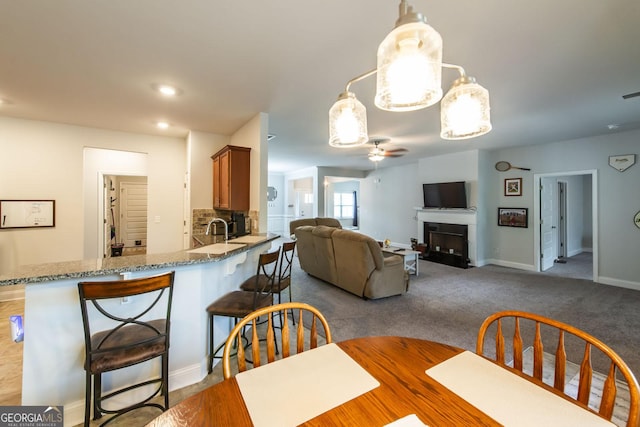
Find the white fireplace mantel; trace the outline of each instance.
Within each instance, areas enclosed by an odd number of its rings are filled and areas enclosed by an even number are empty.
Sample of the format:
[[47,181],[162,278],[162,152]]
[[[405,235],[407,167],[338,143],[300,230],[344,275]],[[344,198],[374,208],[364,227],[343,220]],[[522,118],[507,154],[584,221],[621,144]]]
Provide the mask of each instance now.
[[418,223],[418,235],[421,242],[424,242],[424,222],[429,222],[468,225],[468,253],[471,265],[476,266],[477,256],[477,242],[476,211],[469,209],[426,209],[415,207]]

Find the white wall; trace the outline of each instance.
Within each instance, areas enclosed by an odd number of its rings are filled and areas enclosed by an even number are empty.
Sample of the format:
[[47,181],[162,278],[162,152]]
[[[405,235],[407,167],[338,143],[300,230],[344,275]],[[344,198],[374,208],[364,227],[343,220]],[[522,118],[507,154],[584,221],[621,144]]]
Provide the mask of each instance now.
[[191,209],[212,209],[213,203],[213,169],[211,156],[226,146],[230,144],[230,137],[221,135],[194,131],[190,131],[188,138],[188,154],[190,181],[190,199]]
[[250,210],[258,212],[258,218],[257,223],[252,223],[252,232],[266,232],[267,228],[267,205],[266,194],[268,178],[268,148],[267,144],[268,126],[268,115],[265,113],[259,113],[231,136],[231,145],[247,147],[251,147],[250,163],[251,161],[250,188]]
[[418,238],[418,228],[415,207],[422,206],[422,184],[418,179],[418,164],[409,164],[404,166],[388,168],[379,168],[373,171],[364,179],[360,183],[360,207],[359,228],[362,233],[370,236],[377,240],[389,239],[393,242],[409,245],[411,238]]
[[0,199],[56,199],[56,227],[47,229],[0,230],[0,272],[7,272],[20,265],[84,259],[84,233],[83,154],[84,147],[91,147],[143,153],[148,154],[148,214],[151,219],[160,216],[162,222],[149,224],[148,252],[168,252],[182,248],[182,222],[183,178],[185,170],[185,141],[179,138],[161,137],[89,128],[44,122],[0,117]]
[[[493,172],[493,187],[502,189],[503,178],[523,177],[523,197],[517,197],[517,206],[533,208],[533,173],[550,174],[575,171],[598,170],[598,200],[594,201],[598,205],[599,255],[599,282],[640,289],[640,265],[637,261],[637,255],[640,251],[640,231],[633,223],[633,216],[640,208],[640,165],[636,165],[621,173],[607,164],[610,155],[633,154],[640,155],[640,131],[637,130],[574,140],[534,146],[510,148],[491,152],[492,161],[505,160],[516,166],[532,168],[531,172],[514,170],[503,173]],[[517,230],[493,225],[489,234],[493,238],[494,258],[502,261],[534,265],[534,229],[530,228]],[[510,200],[516,198],[500,196],[498,202],[501,207],[504,203],[515,204]]]

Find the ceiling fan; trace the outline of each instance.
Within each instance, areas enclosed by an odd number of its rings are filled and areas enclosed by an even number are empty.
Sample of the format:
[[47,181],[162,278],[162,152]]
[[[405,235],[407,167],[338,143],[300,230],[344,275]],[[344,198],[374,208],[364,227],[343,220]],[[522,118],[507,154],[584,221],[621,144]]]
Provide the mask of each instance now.
[[379,147],[379,145],[390,142],[390,138],[371,138],[366,144],[372,144],[375,146],[369,151],[368,155],[368,159],[374,162],[378,162],[382,160],[387,157],[400,157],[404,155],[408,150],[404,148],[400,148],[388,150]]

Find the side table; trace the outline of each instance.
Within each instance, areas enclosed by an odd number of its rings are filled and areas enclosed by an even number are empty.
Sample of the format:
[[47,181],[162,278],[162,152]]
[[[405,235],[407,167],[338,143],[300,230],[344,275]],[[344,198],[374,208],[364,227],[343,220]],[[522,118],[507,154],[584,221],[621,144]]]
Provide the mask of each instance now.
[[383,247],[382,251],[389,254],[399,255],[403,257],[404,263],[404,268],[409,274],[413,274],[417,276],[419,273],[419,265],[418,258],[421,252],[408,249],[394,247],[390,246],[391,247]]

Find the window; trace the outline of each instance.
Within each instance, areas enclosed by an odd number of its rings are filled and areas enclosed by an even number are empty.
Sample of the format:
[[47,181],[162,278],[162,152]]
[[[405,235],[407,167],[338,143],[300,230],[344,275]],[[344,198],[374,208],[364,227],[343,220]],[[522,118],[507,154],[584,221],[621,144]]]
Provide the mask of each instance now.
[[354,208],[354,198],[353,193],[334,193],[334,217],[340,219],[353,218]]

